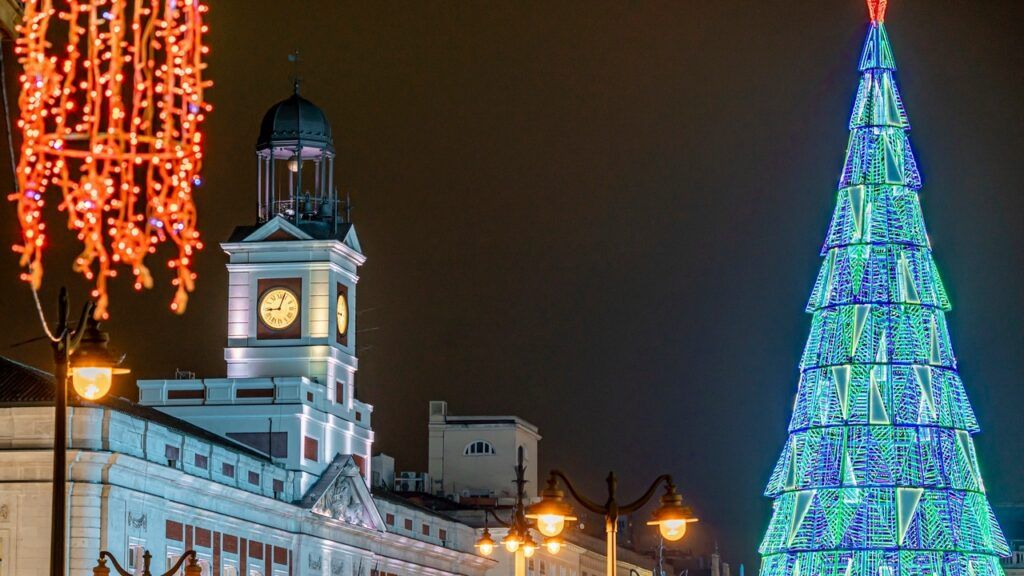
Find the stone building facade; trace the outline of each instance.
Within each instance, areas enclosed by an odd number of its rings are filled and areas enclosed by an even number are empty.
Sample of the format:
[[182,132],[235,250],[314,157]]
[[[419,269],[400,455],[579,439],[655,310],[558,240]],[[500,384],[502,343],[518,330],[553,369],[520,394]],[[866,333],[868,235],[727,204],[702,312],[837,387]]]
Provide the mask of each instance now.
[[[359,466],[348,456],[336,456],[306,494],[296,492],[296,473],[256,452],[151,409],[113,398],[105,404],[81,404],[69,408],[68,565],[70,574],[89,574],[100,550],[110,550],[125,566],[138,573],[144,548],[153,554],[153,570],[163,570],[186,549],[196,549],[206,576],[270,576],[483,575],[496,563],[473,553],[476,531],[467,525],[416,507],[371,496]],[[48,572],[53,409],[46,406],[5,402],[0,414],[0,576],[43,576]]]

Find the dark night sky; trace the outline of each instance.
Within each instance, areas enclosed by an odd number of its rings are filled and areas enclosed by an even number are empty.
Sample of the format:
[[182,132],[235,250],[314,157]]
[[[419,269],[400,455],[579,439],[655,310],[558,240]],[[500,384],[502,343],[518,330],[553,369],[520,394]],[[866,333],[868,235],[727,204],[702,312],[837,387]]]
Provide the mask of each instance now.
[[[427,401],[446,398],[456,414],[515,413],[540,426],[544,437],[541,467],[566,467],[594,492],[608,469],[619,471],[626,496],[663,471],[672,472],[701,517],[699,540],[718,539],[727,557],[756,567],[756,547],[771,507],[761,492],[783,442],[809,317],[802,311],[815,277],[847,136],[846,124],[857,82],[856,63],[868,19],[862,0],[494,2],[213,0],[210,75],[215,81],[205,184],[198,196],[207,250],[201,255],[199,287],[184,318],[170,315],[167,283],[142,296],[115,290],[109,328],[139,377],[168,377],[179,366],[213,378],[224,374],[226,278],[218,242],[255,217],[254,141],[263,111],[290,92],[288,52],[302,51],[304,94],[327,111],[341,158],[338,176],[356,204],[354,216],[368,260],[360,284],[360,395],[374,405],[379,449],[397,456],[401,469],[425,469]],[[937,258],[955,306],[950,326],[969,393],[984,429],[977,443],[993,502],[1024,502],[1022,329],[1024,92],[1024,4],[1018,1],[894,0],[887,18],[926,185],[922,199]],[[16,282],[16,260],[7,251],[0,262],[8,327],[2,353],[47,367],[45,345],[7,346],[39,333],[28,290]],[[61,282],[69,282],[80,302],[85,285],[69,278],[70,250],[50,252],[44,298],[51,302]],[[13,242],[17,228],[8,206],[0,230],[3,245]]]

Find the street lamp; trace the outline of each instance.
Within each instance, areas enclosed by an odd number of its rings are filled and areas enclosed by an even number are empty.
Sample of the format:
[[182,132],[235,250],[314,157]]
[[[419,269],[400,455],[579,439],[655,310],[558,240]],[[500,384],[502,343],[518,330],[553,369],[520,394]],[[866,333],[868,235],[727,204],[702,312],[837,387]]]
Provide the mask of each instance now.
[[488,556],[494,551],[495,543],[489,532],[489,530],[485,527],[484,531],[480,539],[478,539],[474,546],[478,549],[483,556]]
[[114,374],[129,373],[127,369],[118,367],[120,360],[113,357],[107,348],[109,336],[99,329],[99,325],[93,316],[94,302],[85,303],[76,329],[72,329],[69,323],[67,290],[62,287],[59,298],[57,330],[49,335],[54,356],[55,407],[53,478],[52,494],[50,576],[65,576],[65,503],[67,424],[67,399],[68,373],[70,368],[73,386],[80,397],[90,400],[97,400],[109,392]]
[[107,348],[110,335],[99,329],[99,325],[90,315],[86,322],[84,332],[70,359],[73,387],[79,396],[88,400],[97,400],[106,395],[112,387],[112,376],[130,373],[129,369],[119,366],[121,359],[113,357]]
[[565,474],[558,470],[552,470],[540,501],[528,507],[525,517],[537,519],[539,529],[549,537],[557,536],[563,528],[566,520],[573,519],[571,509],[558,485],[559,478],[564,483],[572,497],[588,510],[605,516],[607,540],[606,545],[606,576],[615,576],[617,564],[617,521],[620,514],[629,514],[637,511],[650,501],[660,484],[665,483],[665,494],[661,497],[659,506],[648,525],[657,525],[661,534],[666,540],[677,541],[685,535],[687,524],[697,521],[688,507],[682,505],[682,497],[677,492],[670,475],[659,476],[642,496],[635,501],[620,506],[616,499],[617,479],[613,471],[607,476],[608,495],[605,505],[599,504],[579,493]]
[[[161,576],[171,576],[179,570],[186,559],[190,562],[184,569],[184,576],[202,576],[202,568],[198,563],[195,551],[189,550],[184,552],[174,565]],[[122,576],[134,576],[134,573],[128,571],[121,567],[114,556],[109,551],[100,551],[97,565],[93,569],[93,576],[109,576],[111,572],[110,568],[106,566],[106,559],[110,559],[115,570]],[[147,549],[143,555],[143,571],[141,576],[151,576],[150,565],[152,556]]]
[[[501,525],[507,528],[507,532],[501,543],[508,552],[515,555],[515,576],[525,576],[525,559],[533,556],[538,548],[538,544],[533,538],[530,532],[533,526],[525,513],[525,468],[523,451],[521,447],[518,451],[515,482],[517,489],[517,495],[511,519],[507,522],[503,521],[494,511],[489,509],[485,511],[485,527],[481,536],[474,545],[483,556],[489,556],[493,551],[496,545],[486,525],[487,514],[491,516]],[[559,538],[553,543],[548,537],[543,543],[547,550],[553,554],[560,550],[564,542]]]

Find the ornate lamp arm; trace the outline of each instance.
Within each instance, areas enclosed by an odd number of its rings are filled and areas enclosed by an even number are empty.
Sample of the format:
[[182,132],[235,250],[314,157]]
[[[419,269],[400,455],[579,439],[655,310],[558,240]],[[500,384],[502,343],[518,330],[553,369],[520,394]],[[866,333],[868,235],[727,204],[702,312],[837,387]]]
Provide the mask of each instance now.
[[664,481],[670,489],[674,489],[674,484],[671,476],[667,474],[663,474],[656,479],[642,496],[636,500],[620,507],[620,512],[624,514],[629,514],[638,510],[648,503],[654,495],[659,485]]
[[[189,568],[186,568],[185,572],[186,576],[190,573],[190,568],[198,565],[196,553],[194,550],[186,550],[173,566],[161,576],[171,576],[177,572],[186,559],[189,559]],[[144,576],[148,576],[145,573]]]
[[497,514],[494,509],[488,508],[485,511],[485,515],[490,514],[493,519],[501,526],[507,528],[512,527],[512,522],[507,522],[501,519]]
[[[609,508],[598,504],[588,498],[577,491],[568,477],[561,470],[553,469],[549,475],[549,485],[554,483],[556,479],[561,479],[572,496],[585,508],[593,513],[605,515],[609,513]],[[614,500],[614,496],[610,494],[610,500]]]
[[120,565],[115,557],[109,551],[101,551],[99,555],[98,566],[93,569],[94,575],[103,574],[109,574],[110,570],[105,565],[107,559],[109,559],[117,573],[123,576],[132,576],[132,573],[128,572]]
[[[133,574],[122,567],[112,553],[104,550],[100,552],[97,566],[93,568],[93,572],[94,576],[109,576],[110,570],[106,565],[106,560],[110,560],[115,570],[122,576],[133,576]],[[198,565],[197,557],[194,550],[187,550],[182,554],[174,565],[166,572],[161,576],[170,576],[174,574],[179,570],[186,559],[190,560],[189,565],[185,570],[186,576],[200,573],[201,569]],[[152,556],[147,549],[144,554],[143,576],[152,576],[149,568]]]

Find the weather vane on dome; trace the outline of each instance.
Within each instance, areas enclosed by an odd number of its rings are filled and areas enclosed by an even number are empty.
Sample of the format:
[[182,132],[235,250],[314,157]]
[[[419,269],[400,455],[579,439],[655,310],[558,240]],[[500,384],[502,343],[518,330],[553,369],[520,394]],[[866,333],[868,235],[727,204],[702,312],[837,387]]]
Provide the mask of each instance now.
[[867,0],[870,15],[872,22],[880,23],[884,23],[888,0]]
[[301,60],[299,51],[297,50],[288,55],[288,59],[293,65],[293,73],[292,78],[294,93],[298,95],[302,79],[299,73]]

